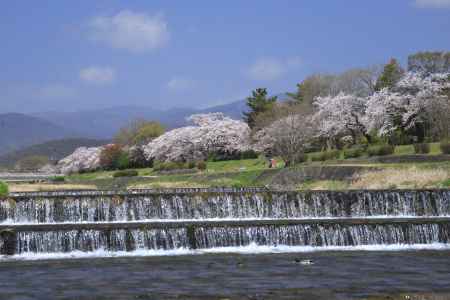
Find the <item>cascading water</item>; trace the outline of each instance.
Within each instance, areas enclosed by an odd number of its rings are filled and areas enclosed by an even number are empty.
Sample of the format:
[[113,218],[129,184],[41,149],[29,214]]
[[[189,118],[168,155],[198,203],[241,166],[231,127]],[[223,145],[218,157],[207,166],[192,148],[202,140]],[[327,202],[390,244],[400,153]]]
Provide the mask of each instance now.
[[89,230],[54,231],[38,232],[19,232],[18,239],[17,249],[19,253],[28,252],[42,252],[40,253],[57,252],[88,251],[95,251],[101,249],[112,251],[156,250],[162,249],[166,250],[171,249],[184,248],[188,247],[185,229],[172,229],[166,230],[162,229],[152,230],[132,230],[121,229],[109,231]]
[[326,246],[357,246],[391,244],[421,244],[444,243],[449,242],[450,237],[448,233],[450,228],[448,225],[429,224],[423,225],[397,225],[388,224],[384,225],[353,225],[349,226],[337,225],[326,226],[316,225],[274,226],[263,227],[211,228],[199,228],[196,232],[196,237],[199,248],[207,248],[237,246],[246,246],[253,243],[259,245],[276,246],[280,245],[295,246],[313,246],[317,247]]
[[295,192],[189,193],[142,194],[106,195],[92,193],[88,196],[41,196],[19,197],[0,202],[0,223],[48,223],[71,222],[105,222],[162,219],[207,219],[274,218],[350,217],[389,216],[450,216],[450,190],[431,190],[429,191],[363,191],[341,192]]
[[254,245],[275,247],[283,246],[336,247],[379,245],[450,244],[450,190],[358,191],[336,192],[328,191],[306,192],[274,192],[255,189],[251,190],[159,191],[139,191],[127,193],[99,192],[51,193],[18,194],[0,202],[0,254],[53,253],[88,252],[103,250],[111,252],[189,249],[205,249]]

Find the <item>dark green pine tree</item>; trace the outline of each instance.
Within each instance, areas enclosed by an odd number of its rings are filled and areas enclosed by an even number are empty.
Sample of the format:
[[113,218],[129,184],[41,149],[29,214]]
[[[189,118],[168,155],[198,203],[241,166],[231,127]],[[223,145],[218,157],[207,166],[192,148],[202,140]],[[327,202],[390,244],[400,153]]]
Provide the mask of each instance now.
[[382,73],[377,80],[375,87],[375,90],[378,91],[384,88],[391,88],[400,80],[404,73],[404,71],[396,59],[391,59],[389,63],[385,65]]
[[247,98],[247,105],[250,110],[244,113],[244,119],[251,129],[255,126],[256,117],[260,114],[265,112],[271,110],[275,104],[277,100],[277,96],[269,97],[268,96],[266,88],[258,88],[252,92],[252,96]]

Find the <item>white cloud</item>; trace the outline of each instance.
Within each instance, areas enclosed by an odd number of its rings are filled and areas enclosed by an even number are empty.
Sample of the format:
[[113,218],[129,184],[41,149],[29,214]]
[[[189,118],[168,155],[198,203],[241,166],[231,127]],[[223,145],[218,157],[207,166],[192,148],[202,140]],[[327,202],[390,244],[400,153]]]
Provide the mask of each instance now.
[[91,36],[94,40],[102,42],[114,48],[125,49],[137,53],[143,52],[162,47],[168,42],[170,36],[167,24],[162,15],[151,15],[124,10],[113,16],[99,16],[94,18],[89,22],[88,26]]
[[450,8],[450,0],[415,0],[415,3],[414,1],[415,6],[423,8]]
[[71,87],[61,84],[56,83],[54,84],[49,84],[45,86],[41,87],[37,89],[37,96],[41,98],[68,98],[72,97],[76,95],[76,90]]
[[172,91],[185,91],[190,89],[194,87],[196,83],[195,81],[190,79],[178,77],[173,77],[167,84],[167,88]]
[[110,67],[100,67],[92,66],[82,69],[79,74],[80,78],[80,79],[88,83],[97,84],[99,85],[112,83],[115,79],[116,75],[115,70]]
[[268,81],[275,80],[280,78],[288,72],[299,67],[301,64],[301,60],[297,57],[293,57],[282,60],[280,59],[267,57],[258,59],[255,63],[248,68],[246,72],[248,76],[252,79],[262,81]]

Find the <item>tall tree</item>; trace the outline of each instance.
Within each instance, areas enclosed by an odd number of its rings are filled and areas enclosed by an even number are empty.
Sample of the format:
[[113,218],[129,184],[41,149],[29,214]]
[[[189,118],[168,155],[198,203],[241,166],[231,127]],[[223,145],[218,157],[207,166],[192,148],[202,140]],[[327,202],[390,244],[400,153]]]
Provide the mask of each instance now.
[[426,75],[436,73],[450,73],[450,52],[419,52],[414,54],[413,54],[408,57],[408,71],[422,73]]
[[359,68],[351,69],[340,74],[336,76],[335,83],[335,90],[339,93],[351,94],[363,97],[370,95],[374,93],[377,80],[381,73],[383,69],[383,65],[374,65],[363,68]]
[[314,74],[304,79],[301,83],[297,84],[297,92],[287,94],[295,101],[304,103],[308,104],[312,104],[315,97],[320,96],[324,96],[328,95],[332,93],[332,88],[334,79],[334,75],[324,74]]
[[266,112],[272,109],[277,100],[277,96],[269,97],[266,88],[258,88],[252,92],[252,96],[247,98],[247,105],[251,111],[244,113],[244,119],[251,129],[255,126],[256,119],[259,114]]
[[385,65],[383,71],[377,80],[375,87],[375,90],[378,91],[382,90],[384,88],[391,88],[397,84],[400,80],[402,77],[404,73],[404,71],[396,59],[392,58],[389,63]]
[[295,102],[298,102],[311,105],[316,97],[336,96],[340,93],[351,94],[363,97],[370,95],[374,92],[377,79],[380,75],[382,70],[382,66],[376,65],[367,67],[351,69],[339,74],[316,74],[306,77],[301,83],[297,84],[297,91],[294,93],[287,93]]
[[135,120],[129,124],[125,127],[121,128],[114,138],[114,142],[118,144],[126,146],[141,145],[148,143],[155,138],[163,134],[165,130],[163,126],[159,123],[155,121]]

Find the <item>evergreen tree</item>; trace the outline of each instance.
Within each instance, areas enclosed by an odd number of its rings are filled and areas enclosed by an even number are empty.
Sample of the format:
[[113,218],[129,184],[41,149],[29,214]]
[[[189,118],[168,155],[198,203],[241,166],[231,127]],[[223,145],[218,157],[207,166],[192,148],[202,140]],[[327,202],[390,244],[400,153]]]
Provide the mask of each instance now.
[[275,104],[277,100],[277,96],[268,97],[266,88],[258,88],[252,92],[252,96],[247,98],[247,105],[250,109],[250,111],[244,113],[244,120],[246,121],[250,128],[254,127],[257,115],[268,111],[272,109]]
[[404,73],[404,71],[396,59],[391,59],[389,63],[385,65],[383,71],[377,80],[375,87],[375,91],[379,91],[384,88],[392,88],[398,82],[399,82]]

